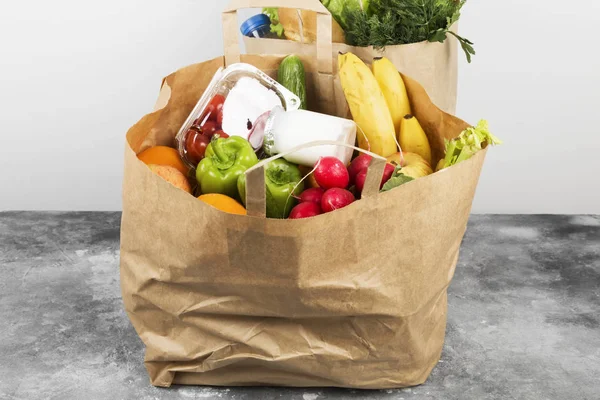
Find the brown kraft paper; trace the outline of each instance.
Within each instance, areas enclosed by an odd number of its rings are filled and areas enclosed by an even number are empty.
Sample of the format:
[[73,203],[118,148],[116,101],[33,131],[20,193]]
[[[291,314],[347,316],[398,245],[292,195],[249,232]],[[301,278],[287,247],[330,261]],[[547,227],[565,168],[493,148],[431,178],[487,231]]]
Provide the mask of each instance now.
[[[457,96],[458,66],[458,43],[452,37],[442,43],[423,42],[411,44],[388,46],[384,49],[376,49],[371,46],[367,47],[350,46],[344,43],[344,34],[341,28],[334,20],[330,29],[333,41],[331,50],[334,63],[334,71],[337,71],[337,54],[341,52],[352,52],[364,61],[370,64],[374,58],[385,56],[394,64],[399,71],[411,77],[420,83],[431,97],[434,103],[444,111],[454,115],[456,110]],[[273,0],[269,1],[253,0],[243,0],[244,5],[259,7],[264,3],[269,3],[273,7],[278,7],[282,9],[283,18],[281,22],[294,40],[272,39],[243,37],[247,54],[275,54],[279,55],[298,54],[314,57],[319,41],[317,15],[315,11],[322,5],[318,0],[303,0],[304,8],[310,5],[311,10],[298,12],[297,8],[303,8],[295,2],[290,0]],[[457,32],[458,24],[454,24],[452,31]],[[300,38],[303,38],[310,43],[303,43]]]
[[[129,130],[126,140],[121,237],[121,287],[126,311],[146,348],[145,362],[152,385],[167,387],[173,384],[233,385],[330,386],[371,389],[407,387],[423,383],[440,358],[445,336],[448,288],[454,272],[486,150],[467,161],[390,191],[367,197],[343,209],[311,219],[297,220],[272,220],[261,217],[225,214],[162,180],[135,156],[150,145],[173,145],[175,135],[218,68],[226,65],[225,56],[181,69],[164,79],[156,111],[147,115]],[[432,143],[435,162],[443,155],[443,138],[455,138],[468,124],[436,108],[418,82],[405,76],[412,107]],[[318,64],[304,55],[313,104],[340,103],[345,100],[336,80],[323,79]],[[240,61],[250,63],[273,76],[283,56],[240,56]],[[324,98],[314,103],[316,93]]]

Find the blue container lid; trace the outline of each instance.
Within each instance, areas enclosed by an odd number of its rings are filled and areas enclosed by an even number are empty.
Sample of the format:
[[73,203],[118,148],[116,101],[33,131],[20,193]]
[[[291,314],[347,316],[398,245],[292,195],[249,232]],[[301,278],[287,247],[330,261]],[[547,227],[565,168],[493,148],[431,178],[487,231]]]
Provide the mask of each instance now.
[[262,27],[269,27],[271,23],[270,19],[267,15],[263,14],[259,14],[250,18],[240,25],[240,30],[244,36],[252,36],[252,32],[258,30]]

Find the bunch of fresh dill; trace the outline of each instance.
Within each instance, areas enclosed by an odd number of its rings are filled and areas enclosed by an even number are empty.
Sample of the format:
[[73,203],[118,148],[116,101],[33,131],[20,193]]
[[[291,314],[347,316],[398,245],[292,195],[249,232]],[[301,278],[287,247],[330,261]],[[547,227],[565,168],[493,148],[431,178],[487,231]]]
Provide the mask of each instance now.
[[423,41],[438,42],[443,42],[449,34],[455,36],[459,41],[466,55],[468,61],[471,62],[471,56],[475,54],[472,42],[450,31],[450,27],[460,19],[460,10],[467,0],[371,0],[368,10],[345,9],[344,13],[347,20],[346,39],[347,43],[356,46],[372,46],[376,48],[383,48],[389,45],[409,44]]

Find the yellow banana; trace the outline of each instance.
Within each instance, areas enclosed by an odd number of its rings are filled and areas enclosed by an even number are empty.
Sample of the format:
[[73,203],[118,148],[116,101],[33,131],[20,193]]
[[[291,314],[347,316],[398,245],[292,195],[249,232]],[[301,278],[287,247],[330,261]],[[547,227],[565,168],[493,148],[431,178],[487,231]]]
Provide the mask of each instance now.
[[399,72],[390,60],[384,57],[375,58],[372,65],[373,73],[383,93],[392,117],[397,135],[400,135],[401,124],[402,120],[405,115],[411,114],[411,108],[405,84]]
[[383,93],[370,69],[358,57],[351,53],[339,54],[338,61],[340,78],[343,90],[354,120],[360,129],[357,135],[360,147],[382,156],[387,157],[397,151],[397,146],[393,121]]
[[430,165],[432,161],[432,156],[430,144],[426,135],[420,124],[416,118],[409,114],[402,119],[401,128],[401,134],[399,140],[402,151],[419,154]]
[[387,161],[390,163],[402,166],[401,173],[414,179],[430,175],[434,172],[433,171],[429,163],[427,163],[425,159],[418,154],[404,151],[405,152],[393,154],[392,156],[387,157]]
[[445,164],[443,163],[445,163],[445,159],[443,157],[438,163],[436,168],[436,172],[441,170],[444,169]]

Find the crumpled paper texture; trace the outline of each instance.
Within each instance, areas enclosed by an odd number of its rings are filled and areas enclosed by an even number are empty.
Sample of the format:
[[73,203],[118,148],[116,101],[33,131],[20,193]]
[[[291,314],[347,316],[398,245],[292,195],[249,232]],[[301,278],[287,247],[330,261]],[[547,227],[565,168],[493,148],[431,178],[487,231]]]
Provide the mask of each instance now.
[[[174,136],[225,58],[221,57],[182,69],[164,79],[158,110],[144,117],[127,132],[121,237],[121,284],[125,308],[146,349],[145,362],[152,385],[168,387],[173,384],[232,385],[330,386],[371,389],[407,387],[423,383],[440,358],[445,336],[448,286],[452,278],[486,151],[451,168],[361,201],[335,212],[306,220],[274,220],[225,214],[174,187],[151,172],[136,156],[142,149],[158,144],[173,145]],[[414,111],[432,142],[435,162],[441,157],[443,139],[457,136],[468,124],[436,108],[418,82],[406,77],[407,87]],[[321,76],[307,57],[308,85],[311,97],[322,96],[316,104],[333,103],[343,117],[347,111],[339,83],[334,77]],[[273,75],[283,56],[241,56],[243,60]]]

